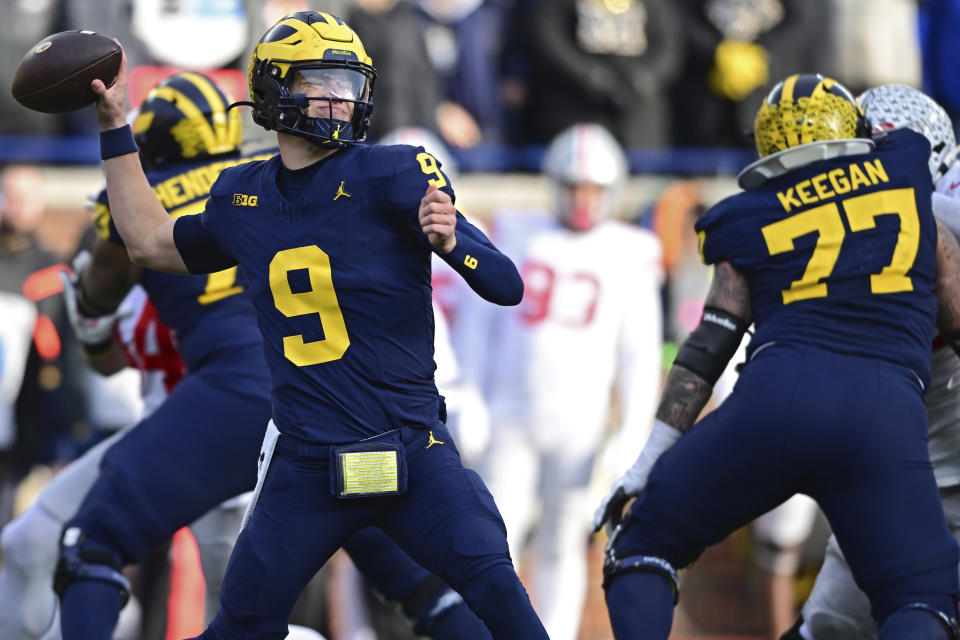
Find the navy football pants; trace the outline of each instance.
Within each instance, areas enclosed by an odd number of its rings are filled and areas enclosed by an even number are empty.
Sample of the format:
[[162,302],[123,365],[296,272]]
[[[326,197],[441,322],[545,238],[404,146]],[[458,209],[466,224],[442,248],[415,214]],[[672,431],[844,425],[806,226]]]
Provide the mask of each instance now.
[[[66,527],[79,527],[84,533],[89,547],[110,552],[124,564],[138,562],[152,548],[223,501],[252,489],[256,485],[257,459],[270,413],[269,382],[260,345],[223,353],[183,379],[159,408],[121,438],[104,456],[99,477]],[[365,576],[382,592],[394,598],[411,592],[430,575],[411,561],[393,542],[375,534],[351,542],[349,550],[353,555],[365,554],[365,545],[374,545],[378,562],[358,562]],[[100,606],[101,598],[119,601],[115,590],[83,597],[81,606],[64,608],[62,626],[64,637],[90,639],[86,634],[91,618],[108,617],[96,626],[112,629],[116,621],[115,604]],[[458,635],[472,638],[480,622],[465,619]],[[97,583],[80,580],[69,586],[65,594]]]
[[414,560],[459,592],[496,638],[543,638],[547,637],[514,570],[507,548],[505,527],[489,492],[476,473],[463,467],[446,427],[440,421],[431,426],[435,438],[446,444],[428,447],[428,429],[401,426],[400,433],[406,452],[408,468],[408,491],[402,496],[338,499],[331,492],[329,447],[296,443],[291,437],[281,435],[252,518],[242,532],[229,563],[221,595],[221,610],[201,638],[264,640],[285,638],[288,618],[301,591],[321,565],[359,528],[374,524],[395,540]]
[[223,353],[183,379],[160,406],[119,440],[104,455],[99,476],[74,517],[65,527],[79,527],[89,539],[113,549],[125,564],[139,561],[150,549],[225,500],[250,490],[256,485],[256,460],[270,414],[269,383],[260,346],[256,345],[231,353]]
[[[615,549],[619,558],[645,554],[665,559],[677,568],[688,566],[704,549],[800,491],[817,500],[830,522],[859,586],[870,598],[873,614],[881,623],[906,603],[923,602],[956,616],[958,547],[946,524],[927,451],[927,422],[919,382],[911,371],[895,365],[796,346],[776,345],[761,350],[743,371],[731,396],[669,449],[653,467],[648,484],[632,506]],[[645,624],[625,598],[614,597],[618,581],[627,584],[629,573],[613,579],[607,590],[608,606],[617,638],[640,638]],[[669,604],[654,616],[658,619],[673,615]]]

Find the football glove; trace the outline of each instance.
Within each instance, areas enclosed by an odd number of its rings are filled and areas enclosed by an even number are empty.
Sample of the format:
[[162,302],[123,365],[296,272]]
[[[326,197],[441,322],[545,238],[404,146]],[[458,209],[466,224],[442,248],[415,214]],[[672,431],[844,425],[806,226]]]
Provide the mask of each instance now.
[[63,285],[64,299],[71,326],[75,334],[84,347],[95,350],[104,346],[113,338],[113,330],[119,320],[130,315],[133,310],[124,302],[112,313],[97,315],[85,300],[79,284],[80,277],[91,261],[91,254],[87,251],[82,251],[74,258],[72,273],[64,268],[57,273]]
[[593,532],[599,531],[606,522],[608,534],[621,522],[623,509],[626,502],[640,493],[646,484],[650,471],[660,456],[682,436],[681,432],[661,420],[655,419],[650,435],[639,456],[633,464],[620,478],[616,480],[596,511],[593,520]]
[[767,84],[769,77],[769,59],[766,50],[760,45],[751,42],[734,40],[724,40],[719,43],[714,52],[714,65],[708,73],[708,82],[710,87],[717,95],[735,102],[740,101],[756,89]]

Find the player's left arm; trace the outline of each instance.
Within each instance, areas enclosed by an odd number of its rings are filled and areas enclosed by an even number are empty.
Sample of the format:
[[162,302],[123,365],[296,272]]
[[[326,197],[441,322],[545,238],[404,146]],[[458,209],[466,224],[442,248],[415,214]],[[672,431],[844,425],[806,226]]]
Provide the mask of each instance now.
[[450,195],[431,183],[419,205],[418,218],[421,230],[426,236],[433,250],[459,274],[463,277],[473,290],[486,300],[501,305],[516,305],[521,301],[523,293],[523,283],[517,268],[509,258],[496,249],[486,236],[457,212]]
[[749,287],[745,276],[728,262],[720,262],[715,267],[714,277],[709,290],[700,324],[683,343],[668,376],[655,417],[684,434],[690,429],[709,399],[714,385],[735,353],[752,319]]
[[606,521],[616,526],[622,518],[622,511],[627,501],[639,494],[645,485],[651,469],[662,454],[676,443],[694,424],[710,397],[713,386],[735,353],[752,318],[749,287],[745,276],[728,262],[722,261],[715,265],[714,277],[705,302],[704,312],[699,325],[684,342],[668,374],[650,437],[631,468],[615,482],[594,515],[594,530],[599,530]]

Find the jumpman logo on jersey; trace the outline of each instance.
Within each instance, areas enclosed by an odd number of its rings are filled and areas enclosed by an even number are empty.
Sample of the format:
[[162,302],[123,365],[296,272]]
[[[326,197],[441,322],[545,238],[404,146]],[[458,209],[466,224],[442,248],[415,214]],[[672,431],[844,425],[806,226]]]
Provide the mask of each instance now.
[[351,197],[351,194],[346,193],[343,188],[345,181],[341,181],[336,194],[333,200],[337,200],[339,197],[343,196],[348,198]]
[[428,449],[434,445],[442,445],[445,443],[442,441],[436,440],[431,430],[429,433],[429,440],[427,446],[424,448]]

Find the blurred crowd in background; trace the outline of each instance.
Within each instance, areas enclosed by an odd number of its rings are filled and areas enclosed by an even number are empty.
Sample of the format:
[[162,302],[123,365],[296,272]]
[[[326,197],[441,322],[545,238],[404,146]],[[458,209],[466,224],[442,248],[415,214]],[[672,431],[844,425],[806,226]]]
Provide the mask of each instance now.
[[[4,64],[0,81],[9,87],[16,59],[47,34],[66,29],[90,29],[121,40],[130,59],[132,92],[136,98],[172,67],[219,71],[218,79],[240,100],[251,42],[282,15],[309,8],[321,8],[342,17],[359,32],[381,75],[376,87],[376,114],[370,134],[373,139],[400,126],[419,126],[435,132],[451,147],[464,150],[483,144],[543,144],[573,122],[594,121],[607,127],[627,148],[749,146],[748,129],[766,86],[791,73],[817,71],[839,80],[856,93],[883,83],[900,83],[924,89],[954,117],[960,114],[960,93],[949,75],[960,44],[950,37],[960,23],[960,8],[951,0],[331,0],[321,3],[314,0],[10,0],[0,4],[0,22],[8,26],[0,42]],[[81,113],[60,118],[27,112],[4,91],[0,97],[0,135],[89,133],[95,120]]]
[[[657,346],[643,351],[659,365],[642,392],[652,397],[659,387],[659,366],[671,363],[677,341],[697,324],[710,272],[699,263],[692,221],[710,204],[733,189],[731,176],[750,158],[752,119],[768,87],[792,72],[819,72],[841,81],[855,93],[880,84],[898,83],[924,89],[960,123],[960,85],[950,75],[960,53],[960,3],[956,0],[315,0],[5,0],[0,3],[0,85],[9,87],[18,60],[46,35],[66,29],[88,29],[121,40],[129,59],[132,106],[160,79],[182,69],[205,70],[237,101],[245,96],[248,57],[255,38],[282,16],[305,9],[328,11],[344,18],[358,33],[379,72],[370,140],[426,144],[465,193],[494,185],[470,174],[478,167],[501,175],[503,194],[520,191],[536,173],[548,144],[575,123],[603,125],[627,153],[624,173],[605,186],[617,190],[609,214],[653,237],[651,265],[627,255],[620,268],[657,294],[642,328]],[[45,221],[44,172],[19,145],[16,155],[5,152],[3,141],[94,138],[97,122],[90,111],[56,116],[27,111],[4,89],[0,100],[0,527],[22,510],[57,470],[105,436],[136,421],[142,407],[138,374],[132,370],[106,379],[88,371],[66,320],[56,272],[93,239],[83,201],[55,222]],[[801,505],[789,515],[741,533],[707,555],[692,572],[678,614],[680,632],[726,632],[776,638],[817,568],[826,534],[814,519],[815,507]],[[442,270],[435,277],[437,301],[449,321],[460,381],[467,384],[464,416],[474,415],[462,449],[481,467],[497,457],[496,424],[511,421],[510,406],[490,402],[489,385],[496,350],[463,336],[476,334]],[[362,582],[342,558],[305,598],[297,620],[334,638],[407,637],[410,629],[391,620],[391,610],[371,596],[359,610],[350,589]],[[498,245],[520,265],[535,246],[528,238],[561,213],[548,197],[538,212],[505,198],[477,212]],[[600,544],[587,545],[588,507],[573,534],[591,563],[584,621],[572,601],[580,638],[610,638],[598,585]],[[737,150],[744,163],[714,167],[707,175],[640,175],[636,151],[670,153],[676,174],[708,149]],[[622,353],[613,353],[602,368],[604,407],[591,416],[612,430],[625,406]],[[529,302],[518,322],[536,324],[536,303],[545,315],[553,281],[549,270],[524,269]],[[146,597],[139,631],[144,638],[164,637],[165,586]],[[640,446],[608,439],[613,445],[590,441],[585,479],[599,459],[610,465],[600,485],[609,486],[617,447],[631,456]],[[537,602],[536,572],[558,559],[535,551],[521,571]],[[523,532],[534,522],[561,526],[545,504],[525,506]],[[269,136],[244,115],[247,142],[269,144]],[[171,554],[162,548],[144,576],[163,576]],[[559,543],[530,532],[530,548]],[[802,545],[813,531],[819,541],[806,556]],[[532,479],[526,497],[547,500]],[[528,460],[498,463],[537,471]],[[731,388],[727,379],[717,387],[718,399]],[[48,249],[39,237],[60,239]],[[558,573],[551,580],[577,582]],[[579,494],[577,504],[596,503]]]

